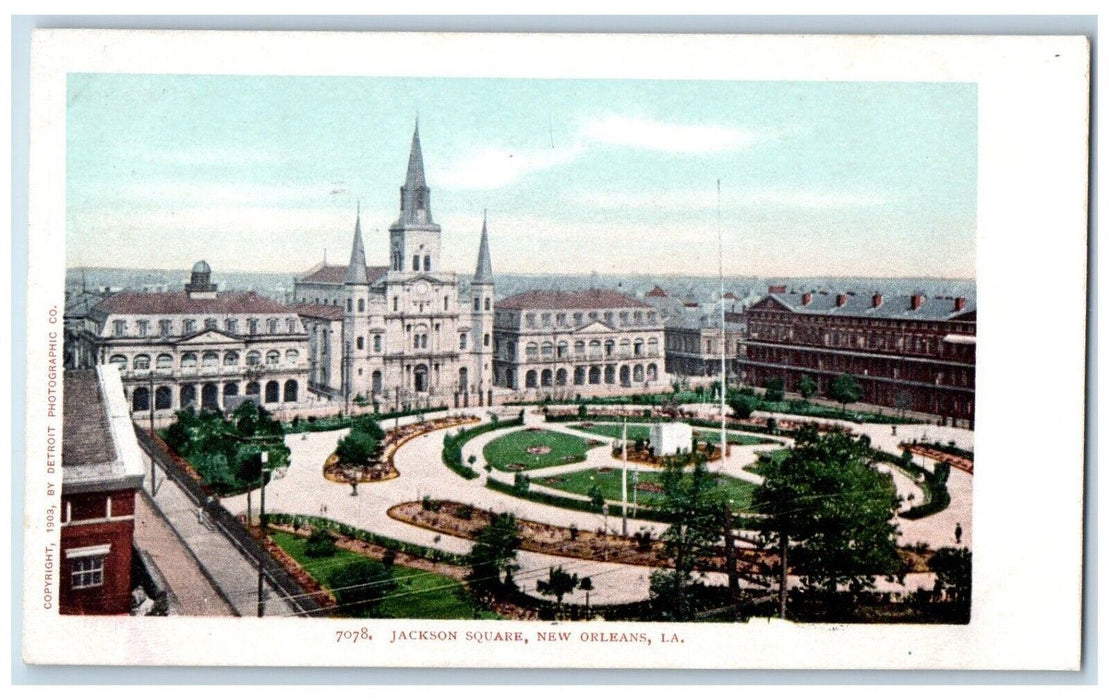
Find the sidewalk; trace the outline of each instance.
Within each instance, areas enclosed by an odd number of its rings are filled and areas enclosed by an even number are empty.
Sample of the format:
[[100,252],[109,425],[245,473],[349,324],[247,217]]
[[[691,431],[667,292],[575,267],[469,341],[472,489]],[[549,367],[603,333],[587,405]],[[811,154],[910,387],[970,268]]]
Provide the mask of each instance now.
[[153,559],[179,603],[179,609],[173,613],[188,616],[231,616],[236,614],[206,577],[192,554],[150,501],[148,493],[142,492],[135,500],[136,512],[135,543]]
[[[257,562],[247,559],[206,517],[203,524],[198,520],[196,507],[186,493],[159,468],[156,472],[156,493],[152,499],[158,510],[191,552],[207,577],[214,582],[222,595],[238,616],[257,616]],[[266,580],[264,587],[265,611],[266,616],[288,616],[294,613],[293,608],[280,598]],[[150,495],[150,459],[144,452],[145,471],[144,490]],[[178,592],[178,598],[184,597]]]

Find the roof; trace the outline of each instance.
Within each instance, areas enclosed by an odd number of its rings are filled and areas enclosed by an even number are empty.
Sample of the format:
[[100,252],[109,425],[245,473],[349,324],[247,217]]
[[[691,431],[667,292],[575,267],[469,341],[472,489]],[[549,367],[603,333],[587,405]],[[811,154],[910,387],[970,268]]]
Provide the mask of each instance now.
[[66,371],[64,376],[63,401],[63,438],[62,461],[63,466],[106,463],[116,460],[115,444],[111,439],[108,418],[96,369]]
[[209,298],[192,297],[186,292],[137,292],[125,291],[105,299],[94,307],[94,312],[105,314],[123,314],[156,315],[181,314],[292,313],[289,307],[253,292],[223,292]]
[[956,299],[949,297],[922,297],[920,308],[912,309],[912,295],[883,295],[881,304],[874,307],[872,294],[845,294],[845,304],[837,307],[837,297],[842,295],[820,292],[811,294],[811,301],[803,305],[803,293],[771,293],[758,303],[762,304],[767,299],[772,299],[795,313],[821,315],[933,321],[950,320],[973,313],[975,309],[973,300],[967,299],[962,309],[956,309]]
[[62,484],[64,493],[101,492],[141,488],[144,471],[144,462],[137,442],[129,404],[124,393],[118,366],[107,364],[88,370],[66,370],[63,381]]
[[207,274],[211,274],[211,268],[206,261],[202,260],[195,263],[191,271],[192,273]]
[[337,305],[299,303],[290,305],[289,309],[301,316],[323,319],[333,321],[342,320],[344,315],[343,308]]
[[[673,329],[698,330],[719,330],[720,326],[719,314],[707,314],[695,309],[683,309],[682,313],[666,318],[665,327]],[[727,331],[740,331],[745,328],[745,324],[725,320],[724,326]]]
[[[301,283],[313,283],[344,284],[349,265],[325,265],[296,280]],[[384,276],[389,268],[382,266],[366,266],[367,278],[371,284]]]
[[507,297],[497,302],[497,309],[579,309],[638,308],[653,308],[647,303],[610,290],[590,289],[588,290],[560,291],[550,290],[531,290]]
[[666,293],[662,288],[657,285],[655,285],[650,291],[646,293],[645,297],[659,298],[663,298],[668,297]]

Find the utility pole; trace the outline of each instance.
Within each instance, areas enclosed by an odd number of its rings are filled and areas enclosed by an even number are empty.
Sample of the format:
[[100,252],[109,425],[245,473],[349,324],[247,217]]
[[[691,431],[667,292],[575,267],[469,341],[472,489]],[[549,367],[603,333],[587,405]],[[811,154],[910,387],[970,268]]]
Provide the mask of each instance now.
[[[268,461],[268,451],[261,451],[260,456],[261,463],[260,476],[261,495],[260,500],[260,518],[259,522],[261,534],[260,543],[263,552],[265,548],[266,525],[265,514],[265,468]],[[257,604],[257,614],[259,618],[264,617],[265,606],[264,589],[263,591],[264,577],[263,557],[260,551],[258,559]]]

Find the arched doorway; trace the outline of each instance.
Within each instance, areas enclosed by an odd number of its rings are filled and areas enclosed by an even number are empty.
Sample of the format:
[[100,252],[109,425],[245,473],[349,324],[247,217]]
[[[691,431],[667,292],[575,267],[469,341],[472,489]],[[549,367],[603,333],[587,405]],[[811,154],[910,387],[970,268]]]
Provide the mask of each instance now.
[[556,371],[555,376],[555,382],[557,386],[564,386],[567,384],[568,374],[567,370],[565,368],[561,368]]
[[586,369],[580,366],[574,368],[574,385],[584,385],[586,382]]
[[428,369],[426,365],[420,364],[415,367],[413,375],[414,385],[414,390],[417,392],[428,392]]
[[589,384],[599,384],[601,380],[602,372],[601,368],[598,366],[594,366],[589,369]]
[[145,411],[150,409],[150,393],[148,388],[144,387],[137,387],[133,390],[132,397],[132,411]]
[[383,384],[381,371],[376,370],[371,374],[372,380],[372,392],[375,394],[380,394],[382,391],[382,386]]
[[646,378],[648,382],[653,382],[657,381],[658,377],[658,373],[657,366],[653,363],[647,366],[646,374]]
[[219,401],[219,388],[217,384],[213,383],[205,383],[202,388],[201,397],[201,404],[203,409],[218,410],[220,406]]
[[607,384],[615,384],[616,373],[615,366],[611,365],[607,365],[604,370],[604,382]]
[[276,381],[270,381],[266,383],[265,392],[265,403],[278,403],[280,400],[280,384]]
[[552,373],[550,369],[545,369],[541,371],[540,380],[540,385],[543,387],[550,387],[552,384]]
[[284,402],[289,403],[295,403],[298,399],[298,384],[296,380],[289,379],[285,382],[284,389]]
[[644,371],[642,365],[635,365],[633,369],[633,381],[638,382],[642,382],[644,379]]
[[247,383],[245,390],[245,394],[249,396],[254,396],[256,397],[260,395],[260,385],[257,381],[252,381]]
[[535,388],[537,385],[537,372],[534,370],[528,370],[525,375],[525,388]]
[[189,384],[184,384],[180,390],[180,404],[182,408],[196,405],[196,389],[195,385]]
[[158,410],[172,409],[172,389],[167,386],[157,387],[155,394],[155,408]]
[[619,372],[620,384],[626,386],[630,385],[631,379],[631,374],[630,367],[626,365],[621,366]]
[[467,392],[469,387],[468,374],[468,368],[464,367],[459,369],[458,380],[458,389],[462,392]]
[[238,396],[239,390],[238,384],[234,382],[229,382],[224,384],[223,389],[223,395],[226,405],[226,399]]

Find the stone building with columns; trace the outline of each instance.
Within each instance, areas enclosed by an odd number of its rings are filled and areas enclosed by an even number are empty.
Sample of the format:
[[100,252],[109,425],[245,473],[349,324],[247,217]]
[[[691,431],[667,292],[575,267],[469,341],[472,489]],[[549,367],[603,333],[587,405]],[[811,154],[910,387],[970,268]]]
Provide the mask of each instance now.
[[432,217],[418,125],[413,134],[405,180],[400,189],[400,214],[390,227],[387,245],[388,265],[368,266],[359,211],[356,217],[351,256],[348,265],[319,265],[295,281],[294,294],[295,307],[310,330],[309,348],[314,389],[333,398],[373,405],[384,411],[419,406],[454,406],[487,405],[493,398],[492,348],[494,287],[487,228],[483,222],[476,269],[468,290],[456,273],[444,270],[441,255],[442,228]]
[[531,290],[498,301],[494,319],[494,370],[497,385],[537,396],[568,397],[577,394],[603,393],[608,390],[647,389],[665,385],[664,330],[658,311],[643,301],[610,290],[591,289],[571,291]]
[[300,318],[292,308],[251,292],[219,292],[211,280],[211,268],[202,260],[193,267],[190,281],[182,292],[120,292],[98,303],[72,326],[69,340],[76,345],[72,357],[84,358],[80,365],[116,364],[127,399],[135,417],[168,418],[176,410],[186,407],[224,409],[229,398],[252,394],[267,408],[289,408],[305,401],[309,373],[308,338]]

